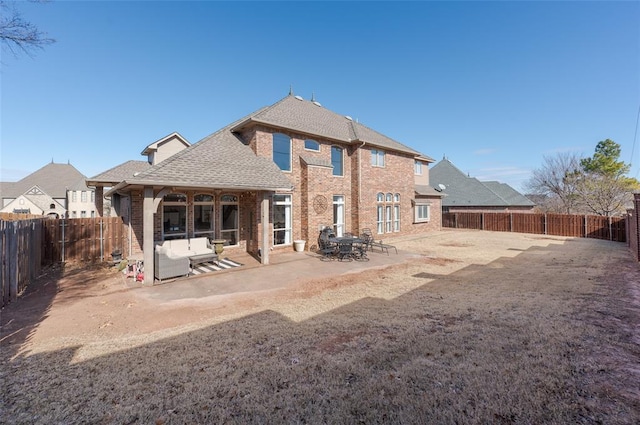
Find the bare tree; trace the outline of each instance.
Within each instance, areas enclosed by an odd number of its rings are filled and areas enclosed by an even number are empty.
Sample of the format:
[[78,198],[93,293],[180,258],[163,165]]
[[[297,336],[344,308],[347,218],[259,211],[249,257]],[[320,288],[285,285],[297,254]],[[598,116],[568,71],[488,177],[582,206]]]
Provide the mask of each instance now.
[[623,177],[616,177],[595,173],[583,174],[577,187],[580,198],[586,207],[588,212],[596,215],[611,216],[624,212],[631,201],[631,194],[635,186],[630,180]]
[[581,169],[580,173],[576,173],[578,178],[576,186],[582,201],[589,211],[594,214],[608,216],[624,212],[631,201],[633,192],[640,189],[640,182],[634,178],[630,178],[625,175],[630,170],[630,166],[619,159],[621,152],[621,146],[609,138],[597,144],[594,155],[589,158],[585,158],[580,161]]
[[575,213],[579,203],[579,198],[576,187],[577,181],[576,171],[580,170],[580,157],[577,153],[562,152],[554,156],[544,156],[544,162],[541,168],[536,169],[532,172],[532,176],[524,185],[526,190],[531,193],[537,195],[543,195],[546,200],[542,207],[550,211],[562,213]]
[[14,2],[0,1],[0,40],[4,46],[16,56],[20,51],[30,56],[35,49],[41,49],[46,45],[53,44],[55,40],[47,37],[47,34],[41,31],[33,24],[25,20],[15,7]]

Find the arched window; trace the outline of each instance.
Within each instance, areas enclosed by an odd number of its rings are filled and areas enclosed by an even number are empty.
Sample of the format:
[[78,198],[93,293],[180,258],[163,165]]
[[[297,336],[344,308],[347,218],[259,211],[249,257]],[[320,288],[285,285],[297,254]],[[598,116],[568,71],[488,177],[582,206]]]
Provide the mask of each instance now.
[[400,230],[400,194],[396,193],[394,196],[393,213],[393,231],[395,232],[399,232]]
[[163,199],[163,213],[162,217],[163,225],[163,237],[165,240],[172,239],[182,239],[187,238],[187,198],[185,194],[177,193],[172,193],[166,195]]
[[281,170],[286,171],[291,171],[291,138],[285,134],[279,133],[274,133],[273,136],[273,161],[278,165]]
[[381,192],[377,194],[377,233],[380,234],[384,233],[384,193]]
[[400,219],[401,215],[400,210],[400,193],[391,194],[393,193],[385,193],[380,192],[376,194],[377,228],[377,234],[399,232],[400,230]]
[[221,239],[225,239],[227,245],[237,245],[239,238],[239,212],[238,197],[235,195],[226,194],[221,196],[220,201],[220,223],[221,229],[220,233]]
[[214,199],[212,195],[208,194],[196,194],[194,197],[194,235],[203,236],[214,237]]
[[320,145],[317,141],[310,139],[308,139],[304,141],[304,146],[306,150],[314,151],[319,152],[320,150]]

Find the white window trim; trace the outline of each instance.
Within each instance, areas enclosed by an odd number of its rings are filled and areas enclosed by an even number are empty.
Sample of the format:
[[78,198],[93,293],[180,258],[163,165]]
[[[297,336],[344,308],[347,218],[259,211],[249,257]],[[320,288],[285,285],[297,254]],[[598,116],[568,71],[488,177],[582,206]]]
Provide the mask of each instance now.
[[414,169],[415,175],[422,175],[423,173],[423,169],[422,171],[423,166],[422,161],[416,160],[415,161]]
[[386,160],[386,156],[385,151],[375,149],[371,149],[371,165],[374,167],[379,167],[384,168],[385,166]]
[[[414,206],[414,222],[416,223],[420,223],[429,222],[430,220],[431,213],[430,212],[431,203],[429,202],[416,202]],[[424,218],[420,218],[418,213],[420,207],[426,207],[426,215],[428,215]]]
[[[292,138],[289,136],[283,133],[273,133],[272,140],[272,159],[273,161],[273,157],[275,145],[275,136],[277,135],[281,135],[287,138],[289,142],[289,162],[288,169],[284,170],[285,169],[279,169],[283,172],[290,173],[292,172],[292,164],[293,160],[292,159],[293,155],[292,146]],[[279,165],[278,168],[280,168]]]
[[[240,242],[240,205],[239,200],[237,195],[229,193],[225,193],[219,197],[219,219],[220,227],[219,232],[220,238],[224,239],[223,231],[225,233],[236,232],[236,245],[228,245],[231,246],[239,246]],[[224,217],[223,216],[223,207],[227,205],[233,205],[237,207],[237,217],[236,228],[232,229],[224,229],[223,226]],[[235,201],[224,201],[223,198],[227,196],[231,196],[235,198]]]
[[341,155],[341,167],[340,174],[334,174],[334,168],[332,171],[332,176],[335,177],[344,177],[345,175],[345,150],[342,146],[332,145],[331,148],[331,155],[330,160],[333,167],[333,156],[334,148],[338,149],[340,151]]
[[[305,139],[304,142],[304,148],[306,151],[315,152],[320,152],[321,148],[321,146],[319,142],[313,139]],[[307,141],[310,141],[315,143],[319,146],[318,147],[317,149],[311,149],[306,146]]]
[[[208,193],[196,193],[194,196],[194,200],[193,204],[194,208],[194,213],[192,219],[193,224],[194,236],[201,235],[205,235],[210,234],[213,238],[215,235],[215,221],[214,219],[216,211],[215,206],[215,198],[212,194]],[[200,230],[196,229],[195,222],[195,206],[210,206],[211,208],[210,214],[211,214],[210,221],[211,219],[211,229],[207,230]],[[198,195],[202,195],[211,196],[211,201],[195,201],[195,199]]]
[[[272,207],[275,211],[275,206],[282,206],[289,207],[287,212],[285,214],[285,228],[275,228],[275,222],[274,225],[272,239],[273,246],[282,246],[291,245],[293,242],[293,209],[292,194],[278,194],[273,197]],[[276,240],[275,235],[277,231],[285,231],[285,242],[281,244],[276,244]],[[284,200],[277,201],[276,196],[284,197]]]
[[333,195],[333,207],[334,211],[337,204],[338,210],[342,213],[336,218],[334,213],[333,222],[334,220],[333,226],[336,236],[340,237],[344,235],[345,228],[346,224],[346,210],[345,195]]
[[399,193],[388,193],[378,192],[376,195],[376,230],[378,234],[391,233],[397,233],[401,231],[401,198]]

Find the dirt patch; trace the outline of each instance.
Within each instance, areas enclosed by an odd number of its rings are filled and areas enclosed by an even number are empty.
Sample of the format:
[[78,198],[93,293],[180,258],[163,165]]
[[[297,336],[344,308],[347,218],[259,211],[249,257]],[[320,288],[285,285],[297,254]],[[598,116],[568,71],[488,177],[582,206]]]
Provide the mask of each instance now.
[[142,295],[149,292],[131,287],[122,275],[108,268],[51,270],[17,302],[2,311],[2,367],[0,381],[4,383],[0,414],[14,423],[268,423],[279,422],[318,423],[638,423],[640,419],[640,343],[640,268],[622,243],[489,232],[445,231],[422,238],[405,238],[392,242],[400,249],[418,254],[408,263],[323,279],[294,280],[286,290],[219,296],[203,302],[166,303]]

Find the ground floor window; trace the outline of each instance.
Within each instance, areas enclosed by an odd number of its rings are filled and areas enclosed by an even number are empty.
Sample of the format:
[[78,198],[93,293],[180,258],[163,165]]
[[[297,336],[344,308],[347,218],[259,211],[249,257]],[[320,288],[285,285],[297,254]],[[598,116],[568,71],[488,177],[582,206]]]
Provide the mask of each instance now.
[[290,244],[292,240],[292,195],[274,195],[273,200],[273,245],[281,245]]
[[239,238],[239,214],[238,197],[234,195],[222,195],[220,204],[221,224],[221,230],[220,234],[221,238],[226,240],[226,244],[231,245],[237,245]]
[[426,203],[416,203],[415,208],[414,206],[415,214],[415,222],[425,222],[429,221],[430,217],[430,204]]
[[208,194],[196,194],[194,197],[194,235],[214,238],[214,222],[213,218],[214,204],[214,199],[212,195]]
[[385,193],[379,192],[376,197],[377,209],[377,234],[399,232],[400,230],[400,219],[401,215],[400,210],[400,194]]
[[345,219],[345,200],[343,195],[333,195],[333,226],[336,236],[340,237],[344,235]]
[[165,240],[172,239],[178,239],[187,238],[187,197],[183,194],[168,194],[163,199],[163,214],[162,218],[163,222],[163,235]]

